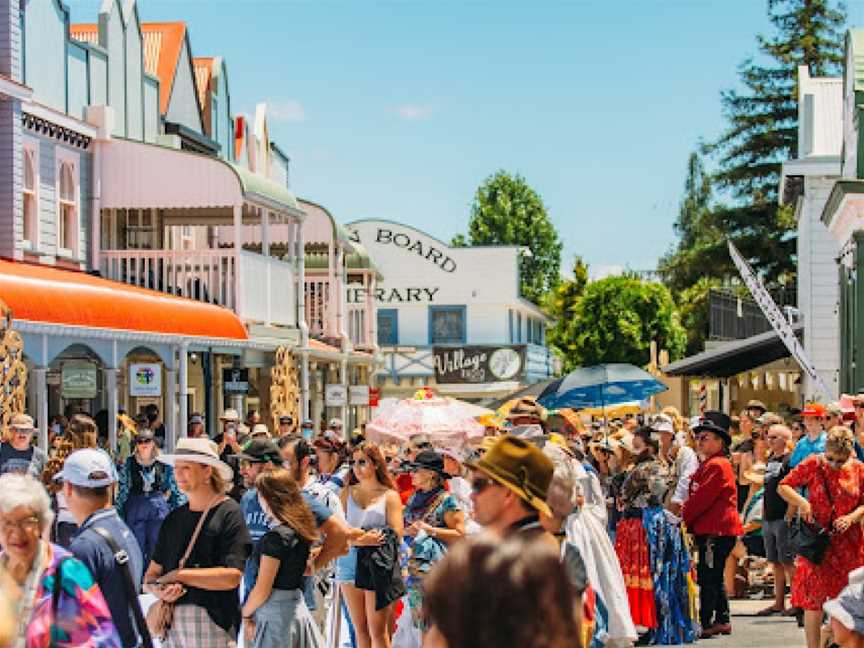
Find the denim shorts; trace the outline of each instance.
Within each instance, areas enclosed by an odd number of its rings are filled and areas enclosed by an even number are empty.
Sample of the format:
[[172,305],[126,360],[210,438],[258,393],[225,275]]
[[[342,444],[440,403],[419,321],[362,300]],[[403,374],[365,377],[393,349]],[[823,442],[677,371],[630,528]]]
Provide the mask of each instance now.
[[345,555],[339,557],[336,561],[336,567],[335,580],[338,582],[347,582],[353,584],[356,578],[357,555],[357,551],[356,547],[350,547],[349,552]]

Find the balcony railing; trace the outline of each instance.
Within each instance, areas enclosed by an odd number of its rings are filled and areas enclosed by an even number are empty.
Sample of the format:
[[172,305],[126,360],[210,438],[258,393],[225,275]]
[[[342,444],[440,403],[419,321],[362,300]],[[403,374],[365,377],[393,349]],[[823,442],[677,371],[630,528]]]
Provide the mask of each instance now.
[[[205,249],[201,250],[109,250],[101,252],[101,273],[106,278],[154,290],[226,307],[234,311],[244,320],[286,326],[296,326],[296,317],[293,270],[289,264],[276,259],[245,251],[237,252],[233,249]],[[242,284],[238,290],[238,277],[242,277]]]

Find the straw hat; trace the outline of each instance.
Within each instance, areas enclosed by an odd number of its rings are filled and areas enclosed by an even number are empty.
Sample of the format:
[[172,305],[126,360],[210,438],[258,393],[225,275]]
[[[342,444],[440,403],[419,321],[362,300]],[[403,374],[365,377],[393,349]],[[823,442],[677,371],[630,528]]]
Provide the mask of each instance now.
[[162,454],[158,456],[157,460],[167,465],[174,466],[176,461],[194,462],[213,467],[224,481],[231,481],[233,477],[233,471],[229,465],[219,459],[218,448],[214,442],[205,438],[181,438],[178,442],[175,451],[170,454]]
[[509,435],[503,435],[497,443],[480,458],[475,461],[466,463],[467,467],[483,474],[514,492],[528,504],[542,513],[551,516],[551,512],[546,501],[549,485],[552,479],[554,468],[552,461],[535,445],[525,440]]

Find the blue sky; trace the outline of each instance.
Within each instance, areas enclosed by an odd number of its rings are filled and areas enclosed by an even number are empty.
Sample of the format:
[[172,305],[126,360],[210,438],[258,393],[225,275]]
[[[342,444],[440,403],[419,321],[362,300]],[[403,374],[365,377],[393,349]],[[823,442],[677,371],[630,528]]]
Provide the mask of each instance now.
[[[184,20],[188,23],[194,55],[226,57],[234,109],[250,113],[258,100],[270,102],[271,138],[292,157],[291,188],[298,194],[326,205],[341,222],[374,217],[409,223],[445,240],[466,229],[473,193],[484,178],[498,169],[521,173],[541,195],[564,242],[563,267],[568,269],[575,254],[583,255],[596,274],[617,265],[650,270],[674,239],[672,230],[688,155],[701,138],[713,138],[723,126],[718,93],[735,83],[737,63],[756,52],[755,33],[769,29],[765,0],[591,0],[568,2],[451,1],[433,2],[294,2],[283,0],[138,0],[142,20]],[[73,21],[95,21],[98,0],[72,0]],[[846,2],[851,25],[864,25],[864,1]]]

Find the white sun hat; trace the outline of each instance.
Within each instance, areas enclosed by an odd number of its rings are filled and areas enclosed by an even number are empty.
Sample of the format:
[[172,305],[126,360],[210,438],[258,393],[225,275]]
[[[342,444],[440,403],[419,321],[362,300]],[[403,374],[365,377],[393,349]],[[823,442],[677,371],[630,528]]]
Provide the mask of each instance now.
[[165,464],[174,466],[176,461],[188,461],[210,466],[216,469],[221,478],[227,481],[231,481],[234,474],[232,468],[227,464],[220,460],[217,445],[209,439],[203,438],[181,438],[178,442],[175,451],[170,454],[160,454],[156,459]]

